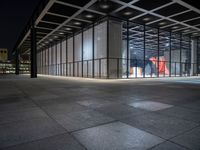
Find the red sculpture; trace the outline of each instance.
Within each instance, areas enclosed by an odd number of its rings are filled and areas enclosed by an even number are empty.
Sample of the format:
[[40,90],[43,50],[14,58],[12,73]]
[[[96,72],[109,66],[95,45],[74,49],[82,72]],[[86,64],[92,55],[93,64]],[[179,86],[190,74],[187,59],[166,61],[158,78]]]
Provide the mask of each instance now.
[[169,75],[169,71],[167,67],[166,66],[166,62],[164,57],[159,57],[159,63],[158,60],[156,57],[152,57],[149,59],[156,67],[156,68],[159,72],[159,74],[164,74]]

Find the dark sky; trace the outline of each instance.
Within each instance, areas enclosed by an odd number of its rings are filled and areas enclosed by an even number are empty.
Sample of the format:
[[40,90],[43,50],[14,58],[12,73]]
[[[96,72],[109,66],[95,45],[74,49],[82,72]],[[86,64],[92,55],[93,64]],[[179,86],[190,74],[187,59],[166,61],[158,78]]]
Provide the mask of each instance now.
[[18,37],[29,19],[40,0],[0,0],[0,48],[8,48],[9,52],[11,52],[13,47],[14,46],[16,42]]

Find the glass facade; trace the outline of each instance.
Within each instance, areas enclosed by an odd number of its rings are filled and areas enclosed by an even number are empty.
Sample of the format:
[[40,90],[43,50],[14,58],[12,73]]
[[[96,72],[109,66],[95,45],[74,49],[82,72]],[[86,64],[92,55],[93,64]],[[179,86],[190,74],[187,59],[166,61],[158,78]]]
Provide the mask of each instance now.
[[200,39],[191,37],[180,33],[174,33],[150,26],[138,24],[130,21],[121,20],[117,18],[109,17],[86,28],[76,33],[49,45],[49,47],[44,48],[37,54],[38,60],[38,73],[42,74],[64,76],[86,77],[103,78],[126,78],[163,77],[184,76],[197,75],[200,71]]

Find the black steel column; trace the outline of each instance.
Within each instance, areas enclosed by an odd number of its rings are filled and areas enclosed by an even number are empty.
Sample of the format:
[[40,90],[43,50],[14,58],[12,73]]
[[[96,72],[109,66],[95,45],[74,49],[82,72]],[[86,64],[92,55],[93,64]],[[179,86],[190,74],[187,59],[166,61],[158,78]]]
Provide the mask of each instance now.
[[95,68],[94,63],[95,65],[94,60],[94,55],[95,57],[94,52],[94,42],[95,44],[94,40],[95,36],[94,27],[94,23],[92,26],[92,76],[94,79],[95,75]]
[[128,79],[129,77],[129,21],[127,21],[127,26],[126,31],[127,29],[127,36],[126,34],[127,38],[127,44],[126,42],[127,46],[126,44],[127,48],[127,62],[126,75]]
[[146,72],[145,68],[146,60],[145,61],[146,57],[146,27],[144,24],[144,33],[143,42],[144,46],[143,44],[144,49],[144,53],[143,60],[144,58],[143,62],[144,64],[143,73],[143,77],[145,77],[145,70]]
[[61,77],[63,74],[62,69],[63,71],[62,66],[63,66],[62,61],[62,38],[60,41],[60,73]]
[[15,55],[16,59],[15,73],[17,75],[19,75],[19,49],[16,49]]
[[57,63],[57,40],[55,43],[55,62],[56,70],[56,74],[54,75],[58,75],[57,70],[58,70]]
[[110,53],[109,46],[109,18],[107,18],[107,78],[109,78],[110,73],[109,68],[109,64],[110,66],[109,61],[110,55],[109,57]]
[[43,74],[43,48],[42,46],[41,53],[41,74]]
[[49,52],[50,48],[50,44],[48,47],[48,64],[47,62],[48,70],[48,75],[50,75],[50,65],[49,60],[50,62],[50,56]]
[[172,34],[170,30],[170,39],[168,40],[170,40],[169,44],[170,48],[169,51],[170,49],[169,54],[169,72],[170,70],[169,74],[170,78],[171,76],[171,55],[172,45],[172,41],[171,37],[172,39]]
[[66,76],[68,76],[68,38],[66,34],[66,46],[65,44],[66,48]]
[[179,73],[181,77],[182,75],[182,34],[180,34],[180,70],[179,68],[180,72],[181,73]]
[[34,23],[32,23],[31,32],[31,78],[37,78],[37,50],[36,35],[36,31]]
[[158,40],[157,38],[158,41],[157,42],[158,46],[157,44],[158,48],[158,54],[157,58],[158,56],[157,61],[157,77],[159,77],[159,67],[160,69],[159,65],[160,61],[159,63],[160,59],[159,57],[160,53],[160,36],[159,38],[160,34],[160,29],[158,27]]
[[199,69],[199,38],[197,38],[197,44],[196,57],[196,61],[197,65],[196,63],[196,70],[198,76],[199,71],[198,67]]
[[83,76],[83,49],[84,43],[83,39],[84,41],[83,30],[82,28],[81,35],[82,36],[81,43],[82,47],[81,51],[81,55],[82,67],[81,65],[82,71],[81,69],[82,73],[82,78]]
[[54,59],[53,54],[53,43],[51,43],[51,75],[53,75],[54,66],[53,61],[53,57]]
[[75,61],[74,62],[75,58],[75,36],[73,32],[73,65],[72,63],[73,67],[73,76],[75,76],[75,63],[74,65]]
[[189,57],[188,55],[189,59],[188,64],[189,62],[188,67],[189,67],[188,69],[189,77],[192,73],[191,74],[191,69],[193,66],[192,67],[191,54],[192,50],[191,43],[192,45],[191,41],[191,39],[192,41],[191,36],[189,36],[189,54],[188,52]]

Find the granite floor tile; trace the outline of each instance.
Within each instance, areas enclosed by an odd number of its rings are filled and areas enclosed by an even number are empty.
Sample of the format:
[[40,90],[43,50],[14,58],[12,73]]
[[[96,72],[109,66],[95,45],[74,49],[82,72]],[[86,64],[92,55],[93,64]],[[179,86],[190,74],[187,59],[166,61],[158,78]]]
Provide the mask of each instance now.
[[72,136],[66,133],[66,134],[59,135],[46,138],[42,139],[32,142],[18,145],[3,149],[1,150],[85,150],[85,148],[78,143],[75,139],[71,137]]
[[172,141],[179,144],[189,148],[189,149],[196,150],[200,150],[200,127],[196,128],[194,128],[194,129],[190,131],[176,137],[170,140]]
[[150,113],[146,114],[137,116],[130,117],[123,120],[122,121],[135,127],[149,132],[162,138],[167,139],[171,138],[179,134],[198,126],[198,124],[193,122],[187,121],[180,119],[168,116],[158,114],[154,113]]
[[149,148],[162,142],[164,140],[160,138],[148,133],[128,125],[120,122],[116,122],[104,125],[86,129],[72,133],[88,150],[126,150],[130,149],[133,150],[144,150]]
[[65,132],[64,128],[63,128],[52,120],[52,119],[44,117],[40,117],[42,118],[37,118],[29,120],[13,122],[11,123],[0,125],[0,148],[6,147],[10,146],[27,142],[43,138],[50,136],[57,135]]

